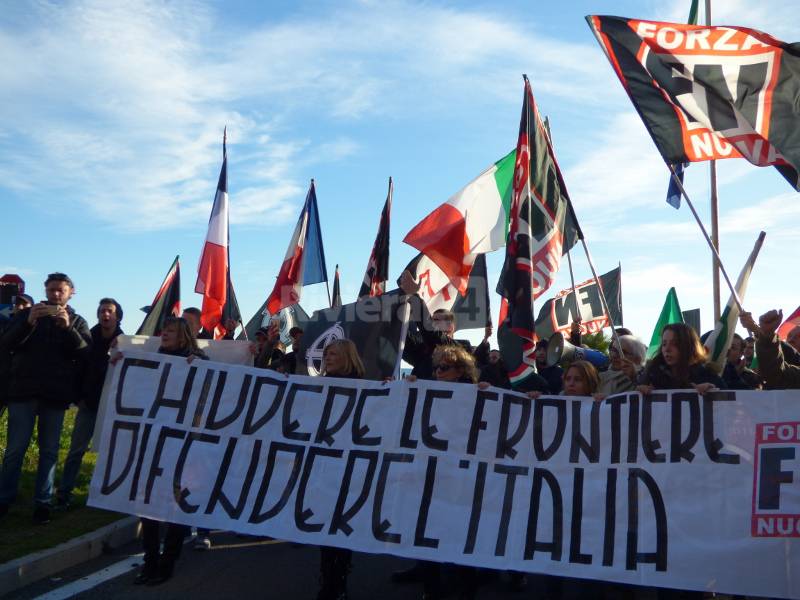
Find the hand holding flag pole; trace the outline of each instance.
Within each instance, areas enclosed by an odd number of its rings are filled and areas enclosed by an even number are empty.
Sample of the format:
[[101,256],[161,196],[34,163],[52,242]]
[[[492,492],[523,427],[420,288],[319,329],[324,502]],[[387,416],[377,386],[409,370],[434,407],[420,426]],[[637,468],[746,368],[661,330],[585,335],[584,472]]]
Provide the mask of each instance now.
[[741,300],[734,287],[725,269],[718,252],[699,216],[672,164],[667,163],[670,170],[673,181],[678,188],[685,199],[695,219],[717,262],[734,300],[740,312],[744,312],[742,307]]

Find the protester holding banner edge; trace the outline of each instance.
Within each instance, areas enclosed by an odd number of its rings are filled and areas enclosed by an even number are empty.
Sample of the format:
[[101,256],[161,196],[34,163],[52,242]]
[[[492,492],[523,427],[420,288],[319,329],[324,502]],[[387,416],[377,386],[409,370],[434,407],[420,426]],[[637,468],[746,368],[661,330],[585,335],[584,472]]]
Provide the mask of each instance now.
[[[320,587],[316,600],[347,600],[347,578],[351,568],[352,550],[333,547],[320,546]],[[323,351],[323,371],[321,375],[325,377],[356,379],[364,379],[365,369],[354,343],[347,339],[338,339],[330,342]]]
[[597,392],[605,396],[627,391],[634,391],[640,373],[644,366],[647,347],[633,335],[619,333],[618,338],[621,348],[613,342],[609,349],[610,367],[599,374],[600,382]]
[[[158,585],[170,579],[173,573],[175,563],[180,555],[184,540],[190,531],[190,526],[174,523],[167,523],[163,547],[163,551],[159,552],[160,540],[159,530],[160,522],[153,519],[141,517],[142,539],[144,554],[144,566],[134,579],[134,584]],[[207,355],[198,348],[196,338],[187,320],[181,317],[166,317],[161,334],[161,344],[157,353],[173,356],[185,357],[189,363],[198,358],[207,361]],[[120,352],[111,360],[115,363],[122,357]]]
[[695,331],[689,326],[683,323],[674,323],[664,326],[661,336],[661,343],[658,353],[647,365],[640,375],[637,390],[646,396],[656,389],[694,389],[701,395],[716,389],[723,389],[725,385],[722,379],[707,366],[707,353]]

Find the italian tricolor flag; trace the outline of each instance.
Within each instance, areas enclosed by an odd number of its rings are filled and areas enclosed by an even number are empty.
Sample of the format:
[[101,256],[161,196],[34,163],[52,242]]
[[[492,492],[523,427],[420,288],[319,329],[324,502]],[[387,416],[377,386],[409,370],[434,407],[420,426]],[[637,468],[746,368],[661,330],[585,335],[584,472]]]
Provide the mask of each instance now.
[[414,247],[427,256],[448,276],[452,283],[463,296],[466,292],[470,272],[477,256],[505,246],[508,227],[508,212],[511,201],[511,193],[516,151],[514,150],[488,168],[461,190],[427,216],[406,235],[404,242]]

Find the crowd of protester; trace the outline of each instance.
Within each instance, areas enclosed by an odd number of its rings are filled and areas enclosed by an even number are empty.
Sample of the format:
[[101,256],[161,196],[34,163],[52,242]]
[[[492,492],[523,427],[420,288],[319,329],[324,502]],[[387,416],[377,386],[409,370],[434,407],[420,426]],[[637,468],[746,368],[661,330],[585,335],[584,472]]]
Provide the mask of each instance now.
[[[100,299],[96,310],[97,323],[92,327],[68,305],[75,289],[72,280],[63,273],[51,273],[44,282],[45,301],[37,302],[25,293],[15,297],[12,319],[0,326],[0,410],[7,410],[7,443],[0,472],[0,518],[6,515],[17,494],[23,461],[36,427],[39,453],[34,492],[33,522],[44,524],[51,519],[51,509],[69,509],[81,464],[92,439],[107,368],[120,358],[113,341],[122,333],[123,307],[111,297]],[[800,327],[795,327],[783,342],[776,335],[783,313],[770,309],[756,322],[750,313],[742,313],[740,321],[750,336],[734,335],[722,370],[714,368],[697,332],[683,323],[664,326],[658,351],[646,362],[647,347],[626,328],[617,329],[608,352],[607,366],[599,371],[591,361],[576,360],[560,365],[548,359],[548,340],[539,340],[535,353],[536,372],[513,387],[500,352],[488,346],[492,328],[487,326],[483,342],[474,348],[468,341],[455,339],[456,324],[453,312],[439,310],[409,324],[403,357],[413,368],[408,380],[433,380],[517,390],[534,399],[543,394],[586,397],[599,401],[612,394],[634,391],[646,394],[659,389],[693,389],[702,395],[715,390],[800,389]],[[134,583],[155,585],[170,578],[190,528],[179,524],[164,524],[142,518],[144,565]],[[298,326],[290,329],[291,347],[281,344],[277,321],[257,331],[252,347],[254,367],[295,374],[303,331]],[[213,336],[200,325],[200,310],[188,307],[181,316],[165,320],[158,353],[183,357],[190,361],[207,358],[196,342]],[[320,548],[320,600],[341,600],[347,597],[347,578],[352,560],[349,549]],[[340,339],[324,348],[323,377],[364,378],[364,367],[354,342]],[[441,564],[419,560],[413,567],[391,574],[396,583],[421,583],[423,599],[444,598]],[[72,405],[78,406],[70,446],[61,473],[60,485],[54,493],[54,478],[65,411]],[[455,578],[459,598],[473,598],[484,575],[480,569],[458,566]],[[588,593],[591,584],[553,577],[549,584],[562,590],[577,586],[579,595]],[[416,303],[419,286],[406,271],[401,278],[401,289]],[[527,584],[524,573],[509,573],[511,588],[519,590]],[[581,347],[580,323],[573,323],[568,340],[574,347]],[[210,548],[209,531],[199,529],[197,549]],[[238,323],[228,321],[229,338]],[[160,529],[166,530],[162,548]]]

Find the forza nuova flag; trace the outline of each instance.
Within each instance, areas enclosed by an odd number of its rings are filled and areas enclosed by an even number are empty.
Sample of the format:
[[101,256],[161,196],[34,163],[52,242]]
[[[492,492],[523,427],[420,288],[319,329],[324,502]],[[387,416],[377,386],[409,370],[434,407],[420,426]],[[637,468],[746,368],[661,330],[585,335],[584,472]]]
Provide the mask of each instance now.
[[378,231],[359,293],[359,298],[367,296],[378,296],[385,293],[386,285],[389,275],[389,253],[390,231],[390,221],[393,192],[393,182],[390,176],[387,197],[381,215]]
[[346,305],[315,311],[303,327],[304,331],[298,356],[298,373],[316,376],[323,372],[323,355],[325,347],[334,340],[348,339],[353,341],[364,364],[366,379],[382,380],[393,375],[399,355],[403,326],[402,317],[404,300],[396,290],[376,297],[367,297]]
[[547,339],[556,332],[568,333],[573,321],[580,316],[582,333],[596,333],[605,327],[622,325],[621,278],[621,268],[619,267],[600,276],[600,282],[609,307],[610,319],[604,310],[596,280],[591,279],[578,284],[573,288],[563,290],[543,304],[537,317],[535,327],[538,338]]
[[505,261],[496,291],[506,299],[508,324],[516,334],[528,340],[534,340],[533,301],[550,287],[558,271],[562,254],[571,248],[581,235],[571,207],[569,197],[547,133],[542,121],[527,77],[525,77],[523,105],[515,160],[512,202],[509,213],[510,219]]
[[745,27],[718,27],[675,24],[607,16],[588,16],[587,20],[663,158],[669,164],[744,157],[756,166],[774,166],[797,190],[800,161],[800,115],[796,100],[800,94],[800,46],[782,42],[765,33]]
[[428,215],[407,234],[403,241],[427,256],[445,273],[460,294],[466,293],[470,271],[478,255],[496,250],[505,245],[515,159],[514,150],[492,165],[462,189]]
[[179,258],[177,255],[154,298],[142,323],[135,335],[155,336],[160,335],[164,321],[167,317],[180,315],[180,271]]

